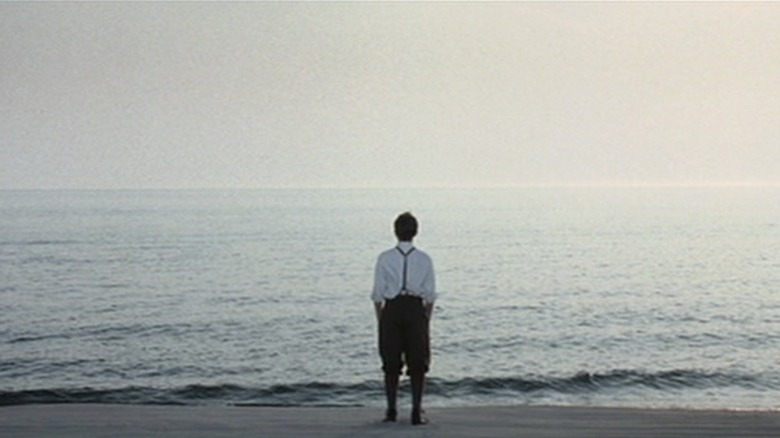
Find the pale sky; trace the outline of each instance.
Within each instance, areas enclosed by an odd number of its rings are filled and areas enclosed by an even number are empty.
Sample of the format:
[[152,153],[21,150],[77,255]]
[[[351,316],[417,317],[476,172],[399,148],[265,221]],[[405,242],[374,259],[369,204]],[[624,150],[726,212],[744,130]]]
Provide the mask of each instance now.
[[501,186],[545,184],[637,184],[778,183],[780,169],[780,3],[174,3],[23,3],[0,3],[0,189],[35,188],[179,188]]

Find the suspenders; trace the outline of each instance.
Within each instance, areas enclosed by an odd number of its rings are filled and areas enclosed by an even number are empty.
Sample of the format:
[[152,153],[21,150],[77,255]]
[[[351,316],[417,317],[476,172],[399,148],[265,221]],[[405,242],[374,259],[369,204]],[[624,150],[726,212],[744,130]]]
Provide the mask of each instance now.
[[406,290],[407,286],[408,259],[408,256],[416,249],[413,247],[406,253],[403,252],[400,247],[395,247],[403,257],[403,273],[401,291],[400,289],[399,295],[408,295],[408,291]]

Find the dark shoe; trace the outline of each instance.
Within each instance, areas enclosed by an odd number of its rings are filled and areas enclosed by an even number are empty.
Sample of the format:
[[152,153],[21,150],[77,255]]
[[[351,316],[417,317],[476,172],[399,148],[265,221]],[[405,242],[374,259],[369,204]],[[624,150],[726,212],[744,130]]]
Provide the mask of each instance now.
[[424,416],[423,417],[424,411],[420,410],[413,410],[412,412],[411,421],[412,425],[418,426],[419,425],[424,425],[428,424],[429,420]]
[[386,412],[385,419],[384,417],[383,422],[387,423],[388,422],[396,422],[397,420],[397,411],[394,409],[388,409]]

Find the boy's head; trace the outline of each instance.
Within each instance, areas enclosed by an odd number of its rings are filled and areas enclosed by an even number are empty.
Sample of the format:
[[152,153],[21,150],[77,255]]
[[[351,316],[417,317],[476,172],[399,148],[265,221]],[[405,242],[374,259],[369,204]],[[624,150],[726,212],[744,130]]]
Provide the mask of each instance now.
[[416,236],[418,229],[418,223],[415,217],[410,212],[405,212],[397,217],[394,224],[395,234],[399,241],[403,242],[410,241]]

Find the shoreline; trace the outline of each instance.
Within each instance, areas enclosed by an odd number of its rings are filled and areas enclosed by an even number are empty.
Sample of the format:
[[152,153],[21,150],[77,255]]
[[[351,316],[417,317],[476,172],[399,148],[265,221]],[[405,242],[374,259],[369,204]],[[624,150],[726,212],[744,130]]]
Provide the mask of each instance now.
[[620,408],[563,406],[510,406],[427,408],[430,425],[416,427],[409,425],[409,413],[401,406],[397,423],[382,424],[383,408],[298,407],[178,406],[92,404],[51,404],[47,405],[24,405],[0,407],[0,437],[116,437],[223,437],[227,438],[262,437],[324,437],[369,436],[383,438],[417,436],[450,438],[471,437],[550,437],[554,438],[589,437],[609,438],[674,437],[780,437],[780,411],[762,410],[709,410]]

